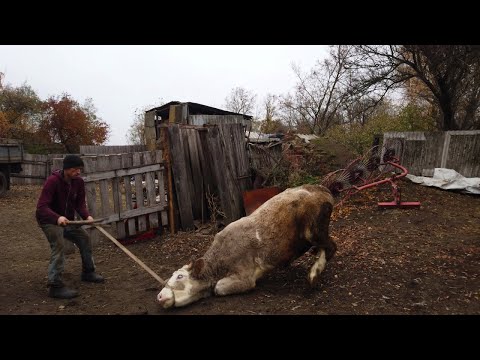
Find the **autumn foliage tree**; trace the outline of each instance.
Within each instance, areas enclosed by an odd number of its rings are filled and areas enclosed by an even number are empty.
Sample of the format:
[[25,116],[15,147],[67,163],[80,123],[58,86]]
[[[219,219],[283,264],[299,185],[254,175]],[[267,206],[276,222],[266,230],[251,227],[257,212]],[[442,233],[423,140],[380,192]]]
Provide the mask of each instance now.
[[42,137],[47,139],[51,143],[59,143],[63,144],[69,153],[79,152],[79,145],[102,145],[107,139],[110,131],[109,125],[96,116],[96,110],[90,98],[83,106],[76,101],[72,99],[70,95],[66,93],[58,97],[50,97],[43,105],[44,114],[41,123],[39,134]]
[[41,108],[42,102],[34,91],[29,85],[25,84],[19,87],[14,87],[8,84],[3,87],[3,83],[0,87],[0,137],[19,139],[25,141],[33,140],[39,124],[39,120],[41,116]]

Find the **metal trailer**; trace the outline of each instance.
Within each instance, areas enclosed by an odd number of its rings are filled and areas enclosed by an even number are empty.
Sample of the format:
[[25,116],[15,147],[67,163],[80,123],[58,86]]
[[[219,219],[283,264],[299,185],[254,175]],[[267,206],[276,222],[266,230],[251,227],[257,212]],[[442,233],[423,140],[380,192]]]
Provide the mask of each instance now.
[[6,191],[10,189],[10,173],[19,173],[23,170],[21,166],[24,159],[24,153],[23,144],[17,140],[11,139],[0,138],[0,196],[4,195]]

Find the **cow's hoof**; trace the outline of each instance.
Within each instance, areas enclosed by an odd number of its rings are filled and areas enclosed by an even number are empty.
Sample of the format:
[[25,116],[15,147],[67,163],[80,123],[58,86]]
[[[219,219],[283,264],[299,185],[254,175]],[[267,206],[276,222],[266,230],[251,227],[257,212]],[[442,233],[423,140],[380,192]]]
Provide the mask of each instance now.
[[214,294],[217,296],[223,296],[227,295],[226,289],[222,286],[220,285],[219,287],[218,282],[214,289]]
[[320,281],[320,273],[322,273],[315,270],[316,269],[311,269],[307,277],[308,282],[311,287],[313,287],[317,286]]

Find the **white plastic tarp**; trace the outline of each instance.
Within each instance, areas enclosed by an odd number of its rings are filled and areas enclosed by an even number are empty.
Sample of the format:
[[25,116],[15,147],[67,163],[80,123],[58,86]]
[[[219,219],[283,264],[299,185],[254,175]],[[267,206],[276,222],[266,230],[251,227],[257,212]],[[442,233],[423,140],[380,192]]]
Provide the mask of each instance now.
[[405,176],[413,182],[426,186],[432,186],[447,190],[462,190],[462,192],[474,194],[480,194],[480,177],[472,178],[467,178],[452,169],[440,168],[435,168],[434,171],[433,177],[416,176],[409,174]]

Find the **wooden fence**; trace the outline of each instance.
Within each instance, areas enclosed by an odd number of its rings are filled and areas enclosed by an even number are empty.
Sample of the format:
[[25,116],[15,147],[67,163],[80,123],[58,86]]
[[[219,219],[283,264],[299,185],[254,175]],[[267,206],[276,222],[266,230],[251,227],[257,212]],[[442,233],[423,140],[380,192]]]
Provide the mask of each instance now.
[[[87,192],[87,205],[94,218],[105,218],[104,223],[110,223],[120,239],[155,227],[171,225],[170,231],[178,229],[188,230],[194,228],[194,220],[209,221],[212,210],[208,202],[218,202],[216,209],[223,214],[223,222],[227,224],[245,215],[242,192],[252,189],[243,123],[199,126],[185,124],[166,126],[161,130],[166,130],[169,157],[172,196],[171,203],[167,204],[168,198],[165,183],[165,176],[168,172],[161,151],[145,152],[133,152],[111,155],[88,156],[83,153],[103,153],[139,150],[134,147],[101,147],[81,146],[81,155],[85,165],[82,175],[85,181]],[[24,183],[42,184],[54,169],[61,169],[65,154],[43,155],[25,154],[24,171],[13,182],[17,184]],[[86,227],[91,231],[92,241],[96,243],[98,236],[97,230]]]
[[[82,176],[86,184],[87,207],[94,218],[104,218],[102,224],[111,224],[113,231],[119,239],[152,229],[168,225],[167,215],[166,194],[164,176],[164,169],[161,150],[114,155],[88,156],[82,156],[85,166]],[[98,230],[86,227],[91,233],[92,243],[96,243],[98,239]],[[61,167],[63,159],[53,159],[53,168]]]
[[[56,158],[62,158],[66,155],[62,154],[57,154],[41,155],[24,153],[24,159],[22,163],[22,170],[19,174],[12,173],[11,178],[12,184],[43,184],[46,179],[51,173],[54,168],[52,167],[53,159]],[[62,168],[60,163],[60,168]]]
[[80,154],[87,155],[95,155],[116,154],[131,153],[138,152],[142,152],[147,151],[146,145],[112,145],[102,146],[84,145],[80,145]]
[[[24,153],[24,160],[22,163],[22,171],[18,174],[11,174],[12,180],[12,184],[42,184],[55,168],[52,166],[54,158],[62,158],[67,154],[57,154],[41,155]],[[100,146],[80,145],[80,154],[76,155],[95,155],[118,154],[140,152],[146,151],[146,145],[105,146]],[[57,165],[61,170],[62,164],[58,163]]]
[[446,168],[453,169],[466,177],[480,177],[480,131],[477,130],[473,131],[457,131],[435,132],[388,132],[384,134],[384,143],[388,141],[396,147],[397,153],[401,150],[401,162],[409,171],[412,175],[432,176],[434,168]]
[[[208,206],[208,200],[218,200],[218,207],[224,215],[222,220],[227,224],[245,215],[242,197],[243,191],[251,189],[251,181],[243,125],[239,124],[228,124],[197,126],[191,125],[174,124],[162,127],[160,131],[168,133],[168,150],[172,171],[173,184],[180,226],[184,230],[193,229],[195,219],[202,220],[202,222],[210,216],[212,208]],[[165,135],[161,137],[165,140]]]

